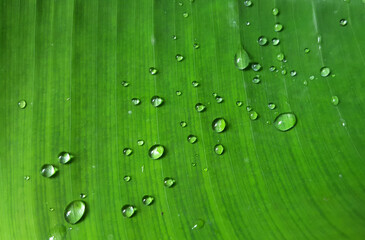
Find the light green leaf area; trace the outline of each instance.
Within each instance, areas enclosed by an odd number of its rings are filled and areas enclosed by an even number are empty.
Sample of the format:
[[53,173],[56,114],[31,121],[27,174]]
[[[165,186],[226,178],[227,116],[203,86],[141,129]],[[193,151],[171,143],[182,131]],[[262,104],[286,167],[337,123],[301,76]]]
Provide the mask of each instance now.
[[[251,6],[245,6],[244,0],[18,0],[1,0],[0,8],[0,239],[100,239],[225,239],[229,240],[240,239],[365,239],[365,80],[365,6],[363,0],[338,1],[306,0],[252,0]],[[65,209],[71,202],[82,199],[86,207],[81,220],[72,225],[65,220]],[[250,57],[250,65],[242,71],[235,66],[235,55],[241,46]],[[59,170],[50,178],[42,177],[41,170],[45,164],[51,164]],[[223,132],[215,132],[211,124],[219,117],[227,122]],[[142,203],[145,196],[153,197],[150,206]],[[197,136],[194,145],[187,141],[189,135]],[[122,213],[122,206],[129,206],[132,212]],[[150,148],[155,145],[164,147],[151,153]],[[174,180],[170,187],[165,186],[164,179]],[[259,37],[268,38],[264,45],[258,43]],[[58,155],[67,157],[61,165]],[[260,81],[257,85],[251,81],[257,76]],[[197,111],[196,106],[205,106],[203,111]],[[281,113],[295,114],[278,118]],[[278,15],[273,14],[273,8],[278,8]]]

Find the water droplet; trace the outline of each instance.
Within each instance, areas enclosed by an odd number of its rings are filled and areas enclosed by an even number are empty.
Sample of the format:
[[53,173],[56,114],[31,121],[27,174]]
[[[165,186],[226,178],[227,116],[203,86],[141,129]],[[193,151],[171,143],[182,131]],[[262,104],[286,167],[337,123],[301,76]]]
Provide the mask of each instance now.
[[164,146],[157,144],[155,145],[153,145],[149,150],[149,155],[152,159],[156,160],[162,157],[164,153],[165,149]]
[[248,7],[252,6],[252,1],[250,0],[245,0],[244,3],[245,6]]
[[217,96],[216,95],[215,99],[217,103],[222,103],[224,101],[223,97]]
[[134,105],[139,105],[141,103],[140,99],[136,98],[132,98],[132,100],[131,100]]
[[185,121],[181,121],[180,124],[181,127],[184,128],[188,125],[187,124]]
[[224,151],[224,146],[222,144],[218,144],[214,146],[214,152],[219,155],[222,155]]
[[153,203],[154,199],[155,198],[149,195],[145,195],[144,197],[143,195],[142,202],[143,204],[147,206],[151,205]]
[[331,99],[331,103],[336,106],[337,105],[339,104],[339,98],[336,96],[332,96]]
[[269,70],[272,72],[276,71],[276,67],[272,66],[270,66]]
[[71,224],[75,224],[81,220],[84,215],[86,207],[85,203],[83,201],[79,200],[74,200],[76,201],[73,201],[65,208],[64,215],[66,221]]
[[212,93],[213,97],[217,97],[219,95],[216,93]]
[[250,111],[250,112],[249,116],[251,120],[256,120],[258,117],[258,115],[256,111]]
[[195,106],[196,111],[200,112],[204,112],[206,110],[206,106],[200,103],[197,103]]
[[183,95],[182,94],[182,92],[180,91],[176,91],[176,95],[179,96]]
[[236,101],[236,105],[239,107],[241,107],[243,104],[243,102],[241,101]]
[[287,131],[293,128],[295,125],[297,121],[296,117],[294,113],[283,113],[279,115],[278,115],[274,121],[274,127],[281,131]]
[[200,229],[204,227],[205,223],[202,219],[198,219],[193,223],[192,230],[196,230]]
[[246,106],[246,111],[248,112],[252,111],[253,108],[250,106]]
[[304,80],[303,83],[303,85],[307,86],[308,85],[308,81],[306,80]]
[[130,218],[136,213],[137,209],[137,208],[131,205],[124,205],[121,210],[122,211],[122,215],[125,217]]
[[55,210],[55,209],[51,207],[50,209],[49,207],[49,211],[52,212]]
[[24,180],[26,181],[30,180],[30,176],[24,176]]
[[170,177],[166,177],[165,179],[164,177],[164,186],[170,188],[174,186],[176,181],[174,181],[176,180]]
[[269,109],[272,110],[276,108],[276,105],[273,103],[269,103],[268,106]]
[[123,81],[121,82],[122,86],[127,87],[129,86],[129,83],[127,81]]
[[187,139],[189,143],[193,144],[197,142],[197,137],[194,135],[189,135]]
[[206,172],[208,171],[208,168],[206,168],[202,169]]
[[183,3],[181,2],[178,3],[179,6],[183,6]]
[[250,26],[251,24],[248,20],[246,23],[246,26]]
[[161,97],[157,96],[153,96],[151,99],[151,103],[154,107],[158,107],[162,105],[164,103],[164,99]]
[[305,48],[304,51],[307,55],[310,51],[310,49],[309,48]]
[[126,176],[125,175],[123,179],[125,182],[129,182],[131,179],[131,177],[127,175]]
[[175,57],[178,62],[181,62],[184,58],[182,55],[178,54],[177,53],[176,57]]
[[277,33],[278,32],[282,31],[283,27],[283,25],[279,23],[277,23],[274,25],[274,29]]
[[275,46],[279,45],[280,41],[279,39],[275,38],[272,39],[272,44]]
[[286,75],[287,74],[287,70],[283,69],[281,72],[282,75]]
[[81,199],[85,199],[87,196],[87,194],[81,193],[80,196]]
[[200,47],[199,43],[194,43],[193,47],[196,49],[199,49]]
[[189,15],[186,11],[185,13],[184,11],[183,16],[185,18],[189,17]]
[[348,22],[347,21],[346,19],[341,19],[340,22],[341,27],[342,26],[346,26]]
[[133,152],[134,151],[130,148],[124,148],[123,150],[123,154],[127,156],[130,156]]
[[261,46],[263,46],[267,44],[268,40],[266,37],[262,36],[260,36],[257,41],[259,42],[257,43]]
[[252,69],[257,72],[258,71],[260,71],[262,67],[259,63],[253,63],[251,66]]
[[312,75],[308,78],[311,80],[314,80],[315,77]]
[[22,109],[26,108],[27,104],[28,103],[24,100],[20,100],[18,103],[18,107]]
[[58,169],[57,167],[51,164],[46,164],[42,166],[41,171],[41,175],[45,177],[49,178],[53,176],[57,173]]
[[279,55],[278,53],[276,57],[278,61],[283,61],[285,57],[283,53],[279,53]]
[[331,73],[330,68],[326,67],[322,67],[320,71],[320,73],[322,77],[326,77]]
[[273,8],[272,10],[272,14],[275,16],[277,16],[279,13],[279,9],[277,8]]
[[248,54],[243,47],[240,47],[237,51],[234,57],[234,62],[237,69],[242,70],[246,69],[249,65],[250,61],[249,55]]
[[66,164],[71,161],[71,159],[74,157],[68,152],[61,152],[58,156],[59,162],[62,164]]
[[291,76],[293,77],[297,75],[297,72],[294,70],[293,69],[290,73]]
[[66,227],[63,225],[55,225],[51,230],[48,236],[48,240],[63,240],[66,238],[67,230],[66,232]]
[[175,35],[173,35],[172,38],[173,40],[177,40],[177,36]]
[[150,74],[154,75],[158,73],[158,70],[154,67],[150,67],[149,70]]
[[227,125],[226,121],[224,120],[226,119],[220,118],[216,118],[212,123],[212,127],[215,132],[220,133],[224,131]]
[[196,167],[196,163],[192,163],[192,165],[191,163],[192,167]]
[[199,82],[195,81],[192,82],[193,87],[198,87],[200,85]]

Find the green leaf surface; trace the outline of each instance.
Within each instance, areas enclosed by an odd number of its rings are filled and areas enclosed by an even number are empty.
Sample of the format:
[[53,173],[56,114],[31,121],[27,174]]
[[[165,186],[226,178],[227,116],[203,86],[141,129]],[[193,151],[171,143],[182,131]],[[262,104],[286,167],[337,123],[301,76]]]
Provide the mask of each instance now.
[[[365,170],[364,166],[365,146],[365,43],[365,5],[363,0],[338,1],[308,0],[252,0],[251,7],[246,7],[243,0],[140,0],[131,1],[110,0],[2,0],[0,4],[0,209],[0,239],[47,239],[53,234],[58,239],[344,239],[365,239]],[[81,221],[74,225],[67,223],[64,217],[65,207],[74,200],[80,200],[80,194],[85,194],[86,212]],[[256,73],[249,67],[240,72],[235,66],[234,57],[239,46],[244,47],[253,63],[260,63],[263,69]],[[294,112],[297,121],[294,127],[285,132],[277,130],[273,123],[279,113]],[[163,145],[165,149],[162,158],[154,160],[149,157],[149,148],[157,143]],[[41,167],[45,164],[52,164],[59,168],[57,174],[51,178],[41,176]],[[225,118],[227,125],[222,133],[217,133],[211,127],[215,118]],[[59,164],[58,155],[65,150],[74,156],[68,164]],[[131,218],[123,217],[122,206],[135,206],[137,210]],[[164,99],[162,106],[155,107],[150,103],[153,95]],[[147,207],[142,201],[145,195],[154,197],[153,203]],[[257,120],[251,120],[252,113],[245,111],[248,105],[258,114]],[[164,186],[165,177],[176,181],[170,189]],[[223,154],[217,155],[214,150],[217,143],[224,146]],[[195,106],[198,102],[206,105],[205,111],[197,113]],[[326,77],[321,76],[321,67],[329,67],[331,73]],[[261,47],[257,41],[260,36],[267,37],[268,43]],[[190,144],[186,139],[190,134],[197,137],[196,143]],[[284,27],[279,33],[273,30],[276,23],[281,23]],[[125,147],[133,150],[129,156],[122,154]],[[251,79],[260,74],[260,83],[254,84]],[[276,59],[279,53],[284,54],[286,62]],[[281,40],[277,47],[272,44],[273,37]],[[338,105],[331,104],[333,95],[338,97]],[[271,13],[274,6],[280,10],[278,16]],[[212,93],[222,97],[223,101],[218,103]],[[159,70],[153,76],[150,72],[151,66]],[[347,26],[340,25],[340,19],[347,19]],[[141,99],[138,105],[133,104],[132,98]],[[277,107],[272,110],[267,106],[272,102]],[[236,101],[243,101],[243,107],[237,107]],[[180,127],[180,121],[186,121],[187,127]],[[123,181],[124,176],[130,176],[130,181]],[[269,71],[272,65],[279,71]],[[194,80],[200,85],[192,86]]]

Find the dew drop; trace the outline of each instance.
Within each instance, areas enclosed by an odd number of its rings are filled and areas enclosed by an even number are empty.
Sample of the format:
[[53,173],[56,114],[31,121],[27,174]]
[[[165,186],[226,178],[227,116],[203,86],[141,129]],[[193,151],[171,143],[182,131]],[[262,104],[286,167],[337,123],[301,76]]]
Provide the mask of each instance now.
[[132,98],[132,100],[131,100],[134,105],[139,105],[141,103],[140,99],[136,98]]
[[123,81],[121,82],[122,86],[127,87],[129,86],[129,83],[127,81]]
[[215,99],[217,103],[222,103],[224,101],[223,97],[217,96],[216,95]]
[[197,230],[203,228],[205,224],[204,220],[200,219],[197,219],[193,224],[192,228],[190,229],[195,230]]
[[161,97],[157,96],[153,96],[151,99],[151,103],[154,107],[158,107],[162,105],[164,103],[164,99]]
[[140,139],[142,140],[138,140],[137,143],[138,146],[143,146],[145,142],[143,141],[145,140]]
[[273,8],[272,10],[272,14],[275,16],[277,16],[279,13],[279,9],[277,8]]
[[304,51],[307,55],[310,51],[310,49],[309,48],[305,48]]
[[250,112],[249,116],[251,120],[256,120],[258,117],[258,113],[255,111],[250,111]]
[[194,43],[193,45],[194,49],[199,49],[200,47],[199,43]]
[[24,180],[27,181],[31,180],[30,179],[30,176],[24,176]]
[[294,70],[293,69],[290,73],[291,76],[293,77],[297,75],[297,72]]
[[190,15],[186,12],[184,12],[183,15],[184,18],[188,18],[189,16]]
[[283,27],[283,25],[279,23],[276,23],[274,26],[275,33],[276,32],[278,32],[282,31]]
[[61,152],[58,156],[59,162],[62,164],[66,164],[71,161],[71,159],[74,157],[68,152]]
[[196,167],[196,163],[192,163],[192,165],[191,163],[192,167]]
[[170,177],[166,177],[165,179],[164,177],[164,186],[170,188],[174,186],[176,181],[174,181],[176,180]]
[[270,66],[269,70],[272,72],[276,71],[276,67],[272,66]]
[[66,221],[71,224],[75,224],[81,220],[85,213],[86,207],[85,203],[83,201],[79,200],[74,200],[76,201],[73,201],[65,208],[64,215]]
[[123,150],[123,154],[127,156],[130,156],[133,152],[134,151],[130,148],[124,148]]
[[214,146],[214,152],[218,155],[222,155],[224,151],[224,146],[222,144],[218,144]]
[[131,177],[127,175],[126,176],[125,175],[123,179],[125,182],[129,182],[131,179]]
[[252,69],[256,72],[260,71],[262,68],[262,66],[258,63],[253,63],[251,66]]
[[178,62],[180,62],[185,59],[184,58],[182,55],[178,54],[175,56],[175,57]]
[[158,145],[153,145],[149,150],[149,155],[152,159],[156,160],[162,157],[164,153],[165,149],[164,146],[157,144]]
[[248,112],[252,111],[253,108],[250,106],[246,106],[246,111]]
[[176,95],[179,96],[183,95],[182,94],[182,92],[180,91],[176,91]]
[[197,137],[194,135],[189,135],[187,138],[188,142],[192,144],[193,144],[197,142]]
[[137,208],[132,205],[131,205],[127,204],[129,205],[124,205],[121,210],[122,211],[122,215],[127,218],[130,218],[136,213],[137,209]]
[[200,112],[204,112],[206,110],[206,106],[201,103],[197,103],[195,106],[196,111]]
[[200,85],[199,82],[195,81],[192,82],[193,87],[195,87],[195,88],[199,86]]
[[158,71],[155,67],[151,67],[150,66],[149,71],[151,75],[155,75],[159,72]]
[[331,103],[336,106],[339,104],[339,98],[336,96],[332,96],[331,99]]
[[322,77],[326,77],[331,73],[330,68],[326,67],[322,67],[320,71],[320,73]]
[[188,125],[187,124],[185,121],[181,121],[180,124],[181,127],[184,128]]
[[245,0],[244,3],[245,6],[248,7],[252,6],[252,1],[250,0]]
[[216,118],[212,123],[212,127],[215,132],[220,133],[224,131],[227,125],[227,124],[224,118]]
[[242,101],[236,101],[236,106],[240,107],[244,104],[243,103]]
[[341,27],[342,26],[346,26],[348,22],[347,21],[346,19],[341,19],[340,22]]
[[18,107],[22,109],[26,108],[27,104],[28,103],[24,100],[20,100],[18,103]]
[[272,110],[276,108],[276,107],[275,103],[269,103],[268,106],[269,109]]
[[51,164],[46,164],[42,166],[41,170],[41,174],[44,178],[45,177],[49,178],[53,176],[57,173],[58,169],[57,167]]
[[249,55],[248,54],[243,47],[240,47],[237,51],[234,57],[234,62],[237,69],[242,70],[246,69],[249,65],[250,61]]
[[278,61],[283,61],[285,57],[283,53],[278,53],[276,57]]
[[274,121],[274,123],[273,123],[275,127],[276,128],[281,131],[287,131],[293,128],[295,125],[297,121],[296,117],[294,113],[283,113],[279,115],[278,115]]
[[154,199],[154,197],[149,195],[145,195],[144,197],[143,195],[142,202],[143,204],[147,206],[151,205],[153,203]]
[[286,75],[287,74],[287,70],[283,69],[281,72],[282,75]]
[[81,199],[85,199],[87,196],[87,194],[81,193],[80,196]]
[[279,45],[280,41],[279,39],[275,38],[272,39],[272,44],[275,46]]
[[172,38],[173,40],[177,40],[177,36],[175,35],[173,35]]
[[262,36],[260,36],[257,41],[260,46],[265,46],[267,44],[268,40],[266,37]]

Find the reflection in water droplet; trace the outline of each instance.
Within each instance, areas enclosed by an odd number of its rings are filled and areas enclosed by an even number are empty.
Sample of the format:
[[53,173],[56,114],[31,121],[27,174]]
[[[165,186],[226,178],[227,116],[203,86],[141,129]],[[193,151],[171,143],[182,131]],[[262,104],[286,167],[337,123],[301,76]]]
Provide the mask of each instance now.
[[66,164],[71,161],[71,159],[74,157],[68,152],[61,152],[58,156],[59,162],[62,164]]
[[133,152],[134,151],[130,148],[124,148],[123,150],[123,154],[127,156],[130,156]]
[[136,213],[137,209],[138,208],[136,208],[132,205],[124,205],[121,210],[122,211],[122,215],[127,218],[130,218]]
[[246,69],[249,65],[250,61],[249,55],[248,54],[243,47],[240,47],[237,51],[234,57],[234,62],[237,69],[242,70]]
[[185,121],[181,121],[180,124],[181,127],[184,128],[188,125],[187,124]]
[[143,195],[142,202],[143,204],[147,206],[151,205],[153,203],[154,199],[155,198],[149,195],[145,195],[144,197]]
[[149,70],[150,74],[154,75],[158,73],[158,70],[154,67],[150,67]]
[[162,105],[164,103],[164,99],[161,97],[157,96],[153,96],[151,99],[151,103],[154,107],[158,107]]
[[331,73],[330,68],[326,67],[322,67],[320,71],[320,73],[322,77],[326,77]]
[[28,103],[24,100],[20,100],[18,103],[18,107],[22,109],[26,108],[27,104]]
[[336,106],[339,104],[339,98],[336,96],[332,96],[331,99],[331,103]]
[[219,155],[223,154],[224,150],[224,146],[222,144],[218,144],[214,146],[214,152]]
[[223,118],[216,118],[212,123],[212,127],[215,132],[220,133],[224,131],[227,125],[225,119]]
[[206,106],[201,103],[197,103],[195,106],[196,111],[200,112],[204,112],[206,110]]
[[170,188],[174,186],[176,181],[174,181],[176,180],[170,177],[166,177],[165,179],[164,177],[164,186]]
[[278,115],[274,121],[274,123],[273,123],[275,127],[276,128],[281,131],[287,131],[293,128],[295,125],[297,121],[296,117],[294,113],[283,113],[279,115]]
[[149,155],[152,159],[156,160],[162,157],[164,153],[165,149],[164,146],[157,144],[158,145],[153,145],[149,150]]
[[205,224],[204,220],[200,219],[198,219],[193,223],[192,230],[197,230],[203,228]]
[[57,173],[58,169],[57,167],[51,164],[46,164],[42,166],[41,171],[41,175],[45,177],[49,178],[53,176]]
[[81,220],[84,215],[86,208],[86,206],[84,202],[80,200],[74,200],[76,201],[72,201],[65,209],[64,216],[66,221],[71,224],[75,224]]

